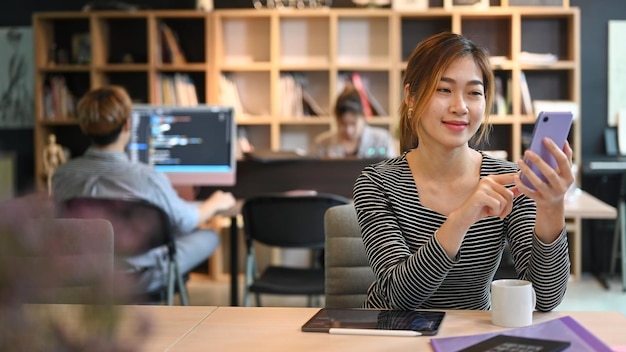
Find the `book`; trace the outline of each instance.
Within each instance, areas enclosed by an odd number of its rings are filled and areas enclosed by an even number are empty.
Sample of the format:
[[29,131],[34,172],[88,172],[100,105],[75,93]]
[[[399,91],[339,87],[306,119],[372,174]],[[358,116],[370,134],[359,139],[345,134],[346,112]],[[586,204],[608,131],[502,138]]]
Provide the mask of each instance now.
[[431,344],[435,352],[440,352],[459,351],[474,345],[498,335],[506,334],[505,335],[538,339],[565,341],[570,343],[569,351],[583,351],[610,352],[613,350],[574,319],[570,315],[545,322],[499,332],[452,337],[431,338]]
[[179,43],[177,34],[166,24],[163,22],[159,22],[159,29],[162,35],[162,40],[161,44],[166,48],[166,58],[163,58],[162,62],[168,62],[170,59],[172,64],[182,64],[186,63],[186,59],[182,50]]
[[354,86],[359,93],[361,100],[365,117],[368,118],[373,116],[373,112],[367,92],[361,76],[358,72],[353,72],[351,76],[352,82]]
[[528,84],[525,73],[521,71],[520,76],[520,80],[522,100],[522,114],[533,114],[533,106]]
[[564,350],[570,346],[570,342],[544,339],[531,338],[507,335],[501,334],[487,339],[483,341],[458,351],[459,352],[490,352],[497,351],[504,352],[509,351],[513,352],[518,351],[531,351],[554,352],[559,352]]

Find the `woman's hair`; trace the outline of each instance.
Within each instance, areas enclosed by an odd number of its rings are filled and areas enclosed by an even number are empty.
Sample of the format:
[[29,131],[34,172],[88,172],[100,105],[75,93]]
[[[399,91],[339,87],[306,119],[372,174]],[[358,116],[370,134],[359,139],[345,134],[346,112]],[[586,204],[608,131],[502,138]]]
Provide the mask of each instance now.
[[132,112],[132,102],[127,92],[122,86],[111,85],[94,89],[86,93],[81,99],[78,104],[77,111],[77,117],[82,131],[91,139],[92,143],[101,146],[109,145],[117,140],[124,124],[130,116]]
[[337,98],[334,111],[336,120],[338,120],[346,113],[352,113],[359,116],[364,116],[364,112],[362,102],[359,93],[355,88],[351,86],[347,86],[340,94]]
[[[482,72],[486,100],[484,116],[484,122],[478,135],[476,142],[486,141],[488,132],[490,128],[489,119],[494,91],[494,80],[487,51],[461,35],[448,32],[442,32],[426,39],[415,48],[409,57],[403,80],[403,87],[409,86],[409,93],[414,106],[408,106],[406,98],[402,100],[399,111],[400,116],[399,129],[400,146],[402,152],[415,148],[419,144],[418,126],[427,106],[437,87],[443,74],[454,61],[470,56]],[[412,114],[408,115],[411,108]]]

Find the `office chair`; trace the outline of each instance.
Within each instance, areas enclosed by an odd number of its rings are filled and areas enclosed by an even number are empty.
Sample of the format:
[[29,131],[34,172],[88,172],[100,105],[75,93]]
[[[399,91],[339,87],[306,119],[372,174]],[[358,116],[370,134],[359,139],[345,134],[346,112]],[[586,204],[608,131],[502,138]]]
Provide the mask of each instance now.
[[346,204],[333,207],[327,210],[324,217],[325,235],[325,306],[331,308],[361,308],[366,299],[368,287],[374,282],[375,277],[367,258],[355,210],[353,204]]
[[[261,306],[260,294],[297,295],[308,295],[308,305],[312,306],[312,297],[324,295],[324,274],[323,263],[318,263],[323,256],[316,256],[324,247],[324,214],[327,209],[336,205],[349,203],[348,199],[334,194],[311,192],[285,192],[260,195],[248,199],[243,203],[242,212],[246,245],[247,249],[244,298],[244,306],[250,306],[250,292],[255,294],[257,305]],[[298,248],[312,250],[312,266],[306,267],[284,264],[278,265],[269,264],[260,275],[254,246],[255,242],[276,248]]]
[[[113,199],[81,197],[68,200],[61,204],[60,216],[76,218],[100,218],[109,220],[113,225],[115,236],[115,246],[116,270],[127,272],[133,276],[137,295],[149,300],[158,295],[161,301],[164,295],[167,305],[172,305],[176,289],[178,291],[182,305],[188,305],[188,299],[184,281],[178,267],[175,242],[172,235],[168,217],[162,209],[146,201],[137,199]],[[149,289],[146,284],[141,282],[141,272],[131,269],[124,259],[130,257],[143,254],[152,249],[164,245],[167,249],[167,272],[166,283],[155,292]]]
[[113,227],[109,221],[102,219],[68,219],[39,218],[35,219],[20,219],[19,224],[10,225],[0,219],[0,255],[4,264],[0,264],[0,274],[4,279],[4,294],[15,295],[11,297],[4,297],[5,300],[17,300],[24,303],[73,304],[95,304],[110,303],[114,297],[109,292],[113,278],[114,258]]

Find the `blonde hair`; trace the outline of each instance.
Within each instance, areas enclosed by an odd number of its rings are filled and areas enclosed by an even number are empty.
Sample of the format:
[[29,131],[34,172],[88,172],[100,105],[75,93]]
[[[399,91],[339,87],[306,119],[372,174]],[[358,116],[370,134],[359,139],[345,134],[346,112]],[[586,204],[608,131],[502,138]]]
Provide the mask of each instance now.
[[82,130],[86,134],[92,136],[94,135],[99,136],[107,135],[116,131],[121,130],[122,126],[130,116],[132,112],[132,101],[126,90],[122,86],[111,85],[93,89],[85,94],[80,100],[77,107],[77,117]]
[[406,98],[402,101],[399,110],[400,117],[399,128],[400,147],[402,152],[410,150],[418,146],[420,136],[418,126],[427,106],[437,87],[445,70],[455,61],[470,55],[482,72],[486,103],[484,115],[484,122],[475,141],[479,143],[487,140],[490,128],[489,119],[494,92],[494,77],[489,61],[489,56],[486,50],[478,46],[468,39],[460,35],[448,32],[442,32],[426,39],[415,48],[409,57],[403,80],[403,88],[408,85],[410,98],[413,102],[413,106],[408,106]]

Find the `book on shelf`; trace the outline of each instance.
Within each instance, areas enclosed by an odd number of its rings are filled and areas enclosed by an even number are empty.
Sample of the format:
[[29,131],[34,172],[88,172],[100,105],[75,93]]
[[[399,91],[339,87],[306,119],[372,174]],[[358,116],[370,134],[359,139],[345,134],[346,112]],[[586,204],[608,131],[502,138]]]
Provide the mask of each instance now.
[[236,117],[239,118],[245,114],[236,84],[231,78],[224,74],[220,75],[220,93],[219,98],[220,104],[233,107],[234,112]]
[[294,117],[298,118],[303,117],[318,116],[322,116],[326,114],[324,110],[319,104],[313,95],[307,89],[307,83],[305,78],[301,75],[290,73],[282,73],[279,82],[280,100],[280,116],[288,118]]
[[60,120],[67,119],[75,115],[75,110],[76,100],[73,94],[67,87],[65,77],[61,75],[55,75],[48,77],[47,82],[44,86],[42,91],[44,104],[43,109],[45,120]]
[[369,97],[364,83],[361,76],[359,72],[352,72],[351,77],[352,83],[357,91],[358,91],[361,98],[362,105],[365,117],[368,118],[374,116],[373,112]]
[[520,85],[522,100],[522,114],[533,114],[533,106],[529,88],[526,76],[523,70],[520,74]]
[[502,78],[496,75],[494,79],[495,90],[495,94],[492,109],[492,114],[502,116],[508,114],[507,98],[505,96]]
[[157,104],[185,106],[194,106],[198,104],[198,100],[195,85],[189,76],[189,75],[181,73],[169,74],[164,74],[162,73],[157,75],[157,84],[156,88],[157,92]]
[[498,335],[503,335],[555,341],[562,341],[569,342],[571,347],[567,350],[580,351],[610,352],[613,350],[583,326],[570,316],[562,317],[524,327],[511,329],[497,332],[453,337],[449,337],[431,338],[430,342],[435,352],[459,351],[481,343]]
[[185,56],[181,48],[179,41],[178,36],[166,23],[161,21],[159,24],[159,43],[161,55],[161,63],[183,64],[186,63]]
[[537,53],[522,51],[519,55],[519,62],[522,64],[527,64],[546,65],[554,63],[559,60],[558,59],[557,55],[550,53]]

